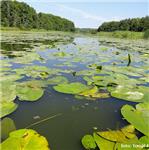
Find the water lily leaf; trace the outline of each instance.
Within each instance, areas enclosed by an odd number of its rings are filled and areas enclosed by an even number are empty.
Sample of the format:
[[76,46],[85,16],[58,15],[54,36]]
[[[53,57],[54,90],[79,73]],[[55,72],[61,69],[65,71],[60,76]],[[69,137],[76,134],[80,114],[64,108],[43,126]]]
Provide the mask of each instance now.
[[94,139],[92,135],[85,135],[82,139],[81,141],[83,146],[84,146],[84,148],[88,150],[93,149],[97,148],[96,147],[96,144]]
[[4,74],[4,75],[0,77],[0,81],[7,81],[5,82],[11,81],[9,82],[19,80],[23,78],[24,77],[16,74]]
[[15,131],[13,130],[17,130],[16,129],[14,122],[11,118],[6,117],[6,119],[5,117],[2,121],[1,119],[1,136],[4,141],[6,138],[8,138],[10,132]]
[[43,95],[44,91],[43,89],[39,87],[35,84],[34,84],[31,82],[26,82],[18,84],[17,89],[17,95],[19,98],[19,100],[24,101],[24,100],[27,101],[35,101],[37,100]]
[[89,88],[85,85],[81,83],[77,82],[71,82],[73,83],[68,83],[58,84],[58,85],[53,87],[54,89],[55,90],[62,93],[72,94],[76,94],[80,93],[85,90]]
[[111,92],[111,96],[121,99],[135,102],[139,102],[146,101],[148,97],[149,93],[148,95],[147,90],[149,88],[143,87],[141,86],[136,88],[132,87],[122,86],[124,85],[119,85],[115,88],[116,89]]
[[14,71],[18,74],[23,74],[29,77],[37,78],[40,77],[38,78],[43,78],[43,79],[48,77],[50,73],[49,74],[50,70],[50,69],[45,66],[38,66],[35,65],[31,66],[27,66],[23,68],[15,69]]
[[129,149],[134,150],[142,150],[142,148],[136,147],[134,147],[135,144],[138,145],[140,144],[138,138],[137,137],[133,137],[135,138],[127,139],[128,140],[124,143],[116,143],[114,149],[115,150],[131,150]]
[[127,139],[123,133],[121,131],[117,130],[118,131],[109,131],[97,132],[97,134],[106,139],[112,141],[123,142],[127,140]]
[[149,137],[147,136],[142,136],[139,140],[140,143],[145,144],[149,144]]
[[46,139],[46,138],[40,135],[35,131],[30,129],[22,129],[14,131],[9,134],[9,138],[7,138],[3,143],[2,141],[1,147],[2,149],[7,150],[13,149],[16,150],[21,150],[19,149],[28,150],[41,150],[39,149],[46,150],[50,150],[49,145],[48,147],[48,143]]
[[129,125],[127,126],[122,128],[121,130],[126,137],[130,139],[135,137],[134,131],[135,133],[135,127],[133,125]]
[[56,84],[67,83],[68,81],[68,79],[66,77],[62,76],[57,76],[52,78],[51,78],[47,80],[47,83],[50,84]]
[[21,57],[15,57],[13,60],[14,63],[25,64],[31,64],[33,61],[38,60],[36,61],[41,61],[41,58],[39,54],[35,52],[29,52],[23,51],[25,52],[22,51]]
[[58,53],[54,53],[54,56],[60,57],[64,57],[68,55],[64,52],[56,52]]
[[147,103],[145,104],[148,106],[146,106],[143,104],[138,104],[136,108],[136,109],[132,106],[128,105],[124,105],[121,110],[121,112],[124,118],[130,123],[138,130],[144,134],[148,136],[149,136],[149,122],[147,121],[149,118],[149,110],[148,108],[149,104]]
[[84,91],[79,94],[80,95],[88,97],[99,98],[107,98],[110,96],[108,95],[110,94],[106,93],[99,92],[99,90],[96,86],[90,89],[88,89]]
[[16,96],[16,85],[12,82],[6,81],[2,81],[1,83],[1,87],[0,94],[1,100],[0,101],[4,101],[9,102],[15,100]]
[[97,134],[106,139],[111,141],[115,141],[118,142],[123,143],[127,142],[128,139],[135,138],[136,136],[134,133],[134,128],[131,124],[130,126],[127,126],[121,129],[122,130],[118,130],[112,131],[113,130],[107,131],[97,132]]
[[94,139],[97,144],[97,145],[100,150],[113,150],[115,145],[115,143],[111,141],[105,139],[101,137],[95,133],[93,133],[93,135]]
[[109,50],[108,49],[108,47],[100,47],[100,50],[105,51]]
[[16,110],[18,106],[18,105],[13,102],[2,101],[0,105],[0,111],[1,109],[0,114],[0,118],[1,118],[8,115],[9,114],[10,114]]

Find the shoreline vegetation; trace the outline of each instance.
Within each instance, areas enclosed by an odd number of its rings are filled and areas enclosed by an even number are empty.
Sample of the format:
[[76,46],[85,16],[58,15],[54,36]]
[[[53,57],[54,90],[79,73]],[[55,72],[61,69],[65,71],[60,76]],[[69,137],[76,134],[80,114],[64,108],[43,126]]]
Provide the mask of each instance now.
[[[105,32],[95,32],[95,30],[88,30],[88,31],[81,30],[79,31],[75,31],[74,34],[92,35],[100,37],[112,38],[125,39],[130,39],[134,40],[141,39],[149,39],[149,30],[144,31],[146,32],[142,32],[126,31],[121,31]],[[56,32],[64,32],[70,34],[68,33],[72,33],[73,32],[57,31],[52,30],[38,29],[22,29],[15,27],[0,27],[0,32],[45,32],[49,33]]]
[[35,9],[27,4],[23,2],[13,1],[8,1],[2,0],[0,3],[1,7],[0,11],[1,17],[0,22],[1,20],[1,26],[8,27],[16,27],[22,29],[43,29],[47,30],[66,31],[74,31],[75,29],[74,23],[73,22],[69,20],[49,13],[50,14],[43,13],[41,12],[37,13]]
[[149,16],[144,17],[140,18],[131,18],[118,21],[103,22],[97,29],[87,28],[76,28],[73,22],[67,19],[51,14],[42,13],[42,12],[37,13],[36,10],[27,4],[23,2],[13,1],[6,1],[2,0],[1,3],[1,20],[0,18],[1,24],[1,31],[20,31],[41,32],[51,32],[55,31],[72,32],[77,34],[94,35],[101,37],[119,38],[122,39],[149,39]]

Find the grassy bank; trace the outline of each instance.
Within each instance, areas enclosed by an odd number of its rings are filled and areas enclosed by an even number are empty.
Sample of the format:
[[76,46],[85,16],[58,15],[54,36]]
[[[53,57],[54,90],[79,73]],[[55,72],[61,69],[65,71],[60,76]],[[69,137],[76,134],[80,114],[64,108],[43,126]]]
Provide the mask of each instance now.
[[[107,32],[86,32],[88,31],[84,32],[76,30],[77,31],[72,33],[78,35],[84,35],[89,36],[94,35],[94,36],[114,38],[125,39],[149,39],[149,30],[148,30],[145,32],[137,32],[127,31],[123,31]],[[51,30],[39,29],[22,29],[14,27],[0,27],[0,31],[3,32],[7,31],[9,32],[13,31],[11,32],[42,32],[51,33],[55,32],[60,33],[70,34],[73,32],[66,31],[68,32],[64,31],[55,31]]]
[[114,32],[98,32],[97,35],[99,36],[115,38],[128,39],[143,39],[144,37],[144,32],[138,32],[124,31],[116,31]]

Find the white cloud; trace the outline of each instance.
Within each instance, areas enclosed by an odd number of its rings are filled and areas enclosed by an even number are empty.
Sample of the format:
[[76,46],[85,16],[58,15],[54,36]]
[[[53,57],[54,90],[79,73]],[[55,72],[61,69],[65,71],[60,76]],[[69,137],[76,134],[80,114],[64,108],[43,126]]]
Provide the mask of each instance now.
[[[117,21],[122,19],[124,19],[117,16],[111,17],[113,18],[109,17],[111,18],[106,18],[101,16],[89,13],[77,8],[66,6],[68,5],[60,4],[56,4],[56,5],[61,12],[65,12],[64,11],[68,13],[69,14],[68,16],[69,18],[67,19],[70,19],[73,21],[73,17],[71,18],[71,14],[73,16],[76,16],[82,19],[81,21],[85,21],[85,20],[89,22],[93,22],[91,23],[95,25],[91,26],[95,28],[97,27],[104,22],[112,21],[114,21],[112,20]],[[78,26],[81,26],[79,25],[75,24]]]
[[57,6],[61,9],[62,9],[63,12],[64,10],[70,12],[70,13],[74,13],[84,18],[85,19],[91,19],[97,21],[102,21],[106,19],[100,16],[94,15],[89,13],[76,8],[74,8],[61,4],[57,4]]

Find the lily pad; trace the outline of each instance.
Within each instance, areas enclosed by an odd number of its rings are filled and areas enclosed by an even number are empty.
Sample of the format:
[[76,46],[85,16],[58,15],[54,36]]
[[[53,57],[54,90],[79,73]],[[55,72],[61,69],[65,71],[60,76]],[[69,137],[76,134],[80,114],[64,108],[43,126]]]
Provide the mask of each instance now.
[[58,85],[53,87],[54,89],[55,90],[62,93],[73,94],[77,94],[83,92],[83,91],[88,89],[89,88],[85,85],[81,83],[77,82],[74,82],[70,83],[58,84]]
[[4,101],[9,102],[15,100],[16,96],[16,86],[14,82],[4,81],[3,80],[0,84],[1,84],[0,96],[1,100],[0,101]]
[[137,102],[141,102],[149,100],[148,99],[148,97],[149,95],[147,91],[149,90],[149,88],[144,86],[134,87],[136,88],[129,86],[131,87],[120,85],[119,85],[114,89],[116,90],[112,90],[111,95],[111,96],[121,99],[129,101]]
[[139,140],[140,143],[145,144],[149,144],[149,137],[147,136],[142,136]]
[[0,114],[0,118],[1,118],[8,115],[9,114],[10,114],[16,110],[18,106],[16,103],[12,102],[2,101],[0,105],[0,111],[1,109]]
[[1,147],[2,149],[7,150],[13,149],[14,150],[21,150],[19,149],[28,150],[50,150],[49,145],[48,147],[48,143],[46,139],[46,138],[40,135],[35,131],[30,129],[22,129],[14,131],[9,134],[9,138],[7,138],[3,143],[2,141]]
[[148,123],[149,115],[149,103],[144,103],[146,104],[137,104],[136,109],[132,106],[128,105],[124,105],[121,110],[121,112],[124,118],[130,123],[138,130],[144,134],[145,135],[149,136],[149,121]]
[[93,149],[97,148],[96,147],[96,144],[94,139],[92,135],[85,135],[82,139],[81,141],[83,146],[84,146],[84,148],[88,150]]
[[1,122],[1,136],[4,141],[7,137],[8,138],[10,132],[15,131],[13,130],[17,130],[16,129],[14,122],[11,118],[5,117],[7,118],[2,119]]
[[133,146],[136,145],[140,145],[139,141],[137,137],[131,139],[127,139],[127,142],[123,143],[116,143],[114,149],[115,150],[131,150],[129,149],[134,150],[142,150],[142,148],[136,147]]
[[52,78],[51,78],[47,80],[47,83],[50,84],[56,84],[67,83],[68,81],[68,79],[66,77],[62,76],[57,76]]
[[18,84],[17,89],[17,95],[19,98],[19,100],[24,101],[37,101],[41,96],[42,98],[42,96],[44,92],[44,90],[40,87],[35,84],[34,84],[31,82],[26,82]]
[[43,79],[48,77],[50,73],[51,70],[45,66],[38,66],[35,65],[31,66],[27,66],[23,68],[15,69],[14,71],[18,74],[23,74],[29,77],[38,78],[43,78]]
[[97,134],[106,139],[110,141],[118,142],[123,143],[127,142],[128,139],[135,138],[136,136],[134,132],[134,128],[131,124],[130,126],[127,126],[121,129],[122,130],[118,130],[112,131],[113,130],[107,131],[97,132]]
[[105,139],[101,137],[95,133],[93,135],[94,139],[97,144],[99,149],[102,150],[113,150],[115,145],[115,143],[111,141]]
[[90,89],[88,89],[84,91],[79,94],[80,95],[87,97],[98,98],[108,98],[109,96],[109,94],[107,93],[100,92],[98,88],[96,86]]

